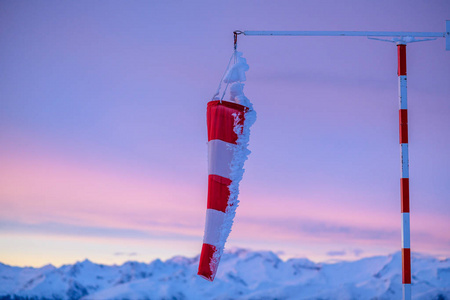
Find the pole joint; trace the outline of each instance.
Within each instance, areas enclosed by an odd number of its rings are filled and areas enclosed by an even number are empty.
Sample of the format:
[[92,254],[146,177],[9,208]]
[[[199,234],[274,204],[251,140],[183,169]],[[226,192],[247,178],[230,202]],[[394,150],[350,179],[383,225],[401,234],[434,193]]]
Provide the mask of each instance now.
[[237,30],[233,32],[234,36],[234,51],[238,50],[237,49],[237,41],[238,35],[242,34],[245,32],[238,30]]

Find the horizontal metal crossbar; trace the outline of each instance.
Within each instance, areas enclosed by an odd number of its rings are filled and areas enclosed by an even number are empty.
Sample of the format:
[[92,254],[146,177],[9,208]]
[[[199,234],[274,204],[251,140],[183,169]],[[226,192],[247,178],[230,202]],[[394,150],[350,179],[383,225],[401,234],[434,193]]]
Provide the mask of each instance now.
[[242,33],[247,36],[353,36],[376,37],[433,37],[437,38],[446,36],[446,32],[395,32],[373,31],[243,31]]
[[234,31],[235,39],[235,46],[236,48],[237,36],[238,35],[242,34],[246,36],[328,36],[326,37],[335,36],[358,36],[367,37],[371,39],[393,42],[400,44],[404,44],[414,42],[427,41],[439,38],[445,38],[445,42],[446,50],[450,51],[450,20],[446,20],[446,25],[445,32],[409,32],[387,31]]

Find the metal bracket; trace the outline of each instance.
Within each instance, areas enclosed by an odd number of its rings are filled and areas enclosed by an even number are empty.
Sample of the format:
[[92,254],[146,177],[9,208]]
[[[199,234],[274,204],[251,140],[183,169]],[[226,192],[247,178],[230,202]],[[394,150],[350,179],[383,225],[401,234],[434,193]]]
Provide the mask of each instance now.
[[450,20],[447,20],[446,23],[446,30],[445,34],[446,44],[446,50],[449,51],[450,51]]
[[408,36],[394,37],[388,39],[378,38],[370,36],[367,37],[367,38],[372,40],[376,40],[380,41],[396,43],[397,45],[401,44],[405,44],[409,43],[427,41],[435,40],[438,38],[426,38],[418,39],[412,36]]

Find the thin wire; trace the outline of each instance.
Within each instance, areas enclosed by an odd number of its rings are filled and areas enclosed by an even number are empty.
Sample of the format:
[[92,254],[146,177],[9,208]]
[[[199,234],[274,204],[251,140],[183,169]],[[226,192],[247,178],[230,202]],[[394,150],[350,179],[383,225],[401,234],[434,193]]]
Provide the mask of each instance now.
[[215,94],[213,95],[212,100],[214,100],[214,98],[220,94],[221,85],[225,76],[228,71],[229,67],[234,56],[234,53],[233,53],[229,60],[229,61],[226,68],[220,81],[219,84],[218,88]]
[[[225,88],[221,98],[220,101],[222,101],[224,97],[228,87],[229,83],[229,81],[228,81]],[[234,57],[234,63],[236,63],[236,51],[237,53],[236,49],[233,53],[232,58]],[[237,69],[233,69],[232,73],[229,75],[232,75],[236,70]]]
[[[238,35],[242,34],[244,32],[240,31],[235,31],[233,32],[234,36],[234,51],[229,61],[226,69],[219,83],[219,86],[216,92],[212,98],[213,101],[217,95],[218,96],[220,93],[221,85],[223,81],[223,80],[227,73],[229,69],[231,61],[234,57],[234,64],[236,64],[237,60],[237,54],[236,56],[237,50],[237,39]],[[221,104],[224,97],[229,84],[229,82],[227,82],[227,84],[221,98],[220,97],[220,102]],[[233,72],[235,71],[234,69]]]

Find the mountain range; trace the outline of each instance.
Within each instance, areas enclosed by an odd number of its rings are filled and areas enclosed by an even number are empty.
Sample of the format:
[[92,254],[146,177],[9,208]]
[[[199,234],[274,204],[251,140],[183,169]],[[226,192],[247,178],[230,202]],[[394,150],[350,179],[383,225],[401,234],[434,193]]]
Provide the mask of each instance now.
[[[240,299],[366,299],[402,299],[401,256],[400,252],[385,256],[376,256],[353,261],[346,261],[330,263],[316,263],[304,258],[281,260],[275,253],[268,251],[254,251],[243,249],[233,249],[224,253],[214,282],[209,282],[196,275],[199,257],[190,258],[179,256],[163,261],[157,259],[149,263],[130,261],[120,265],[107,265],[97,264],[87,260],[70,265],[65,265],[58,268],[50,265],[39,268],[10,266],[0,263],[0,300],[83,299],[137,299],[141,300]],[[413,299],[450,299],[450,259],[440,259],[428,255],[412,253],[412,289]]]

